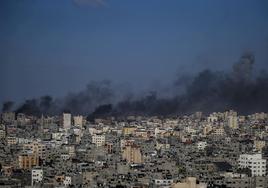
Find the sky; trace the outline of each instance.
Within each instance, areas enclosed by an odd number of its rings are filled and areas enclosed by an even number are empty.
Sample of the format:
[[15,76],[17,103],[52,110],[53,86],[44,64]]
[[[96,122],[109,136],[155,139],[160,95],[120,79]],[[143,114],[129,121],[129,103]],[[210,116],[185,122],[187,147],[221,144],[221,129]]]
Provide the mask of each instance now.
[[177,75],[191,74],[208,68],[214,70],[230,70],[235,62],[239,60],[240,55],[245,51],[252,51],[256,58],[256,69],[268,69],[268,0],[262,0],[157,0],[29,0],[0,0],[0,102],[8,100],[19,101],[48,94],[57,97],[81,90],[91,81],[110,80],[115,83],[128,85],[134,90],[138,91],[149,87],[172,82]]

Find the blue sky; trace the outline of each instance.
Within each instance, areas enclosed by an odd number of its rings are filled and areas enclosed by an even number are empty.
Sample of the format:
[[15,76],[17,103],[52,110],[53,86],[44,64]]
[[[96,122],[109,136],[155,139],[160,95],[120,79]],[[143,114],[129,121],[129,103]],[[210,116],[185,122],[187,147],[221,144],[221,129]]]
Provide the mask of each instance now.
[[[49,94],[55,96],[62,96],[69,92],[74,92],[82,89],[92,80],[98,80],[109,79],[116,83],[127,83],[132,86],[134,90],[141,90],[155,83],[169,83],[178,75],[188,73],[194,73],[207,68],[215,70],[229,70],[243,52],[248,50],[253,51],[256,57],[256,69],[268,68],[268,2],[263,0],[135,0],[37,0],[0,0],[0,82],[1,88],[0,101],[9,100],[20,101],[24,99]],[[80,5],[74,2],[81,1]]]

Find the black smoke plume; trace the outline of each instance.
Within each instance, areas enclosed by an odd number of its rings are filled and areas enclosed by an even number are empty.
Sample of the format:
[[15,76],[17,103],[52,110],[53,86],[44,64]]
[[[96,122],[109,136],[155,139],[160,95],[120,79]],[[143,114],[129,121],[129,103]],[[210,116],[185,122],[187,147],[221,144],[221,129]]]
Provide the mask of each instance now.
[[196,76],[192,77],[188,75],[181,77],[175,81],[172,90],[176,92],[173,96],[165,97],[159,97],[159,93],[152,91],[139,98],[128,93],[124,99],[119,100],[119,96],[110,81],[92,82],[83,90],[76,93],[72,93],[61,99],[54,99],[49,96],[45,96],[38,99],[26,100],[15,112],[37,115],[44,114],[59,114],[67,110],[74,114],[78,114],[89,115],[90,119],[110,115],[120,116],[131,115],[164,115],[162,116],[188,114],[198,111],[208,113],[218,111],[223,111],[233,109],[243,114],[247,114],[257,112],[268,112],[268,76],[267,72],[263,71],[254,76],[253,73],[253,67],[255,59],[253,54],[247,52],[241,56],[238,62],[234,64],[232,71],[228,72],[214,71],[208,69],[200,72]]
[[14,103],[13,101],[6,101],[5,103],[4,101],[2,108],[2,112],[8,112],[12,110]]
[[[158,98],[156,93],[152,93],[138,100],[129,100],[121,101],[116,107],[115,111],[119,114],[131,114],[154,115],[164,115],[187,114],[199,111],[207,113],[218,111],[223,111],[233,109],[243,114],[247,114],[261,111],[268,112],[268,74],[264,71],[260,73],[255,77],[253,77],[253,67],[255,58],[252,53],[247,52],[241,56],[240,61],[233,65],[233,70],[229,73],[206,70],[202,71],[192,79],[185,79],[188,81],[193,80],[186,85],[183,94],[179,90],[177,95],[169,98]],[[175,82],[175,85],[181,82],[181,78]]]
[[95,111],[93,110],[100,105],[105,105],[103,104],[111,103],[114,97],[114,92],[112,88],[111,83],[110,81],[104,80],[105,81],[97,82],[91,82],[91,83],[87,85],[86,89],[80,92],[76,93],[72,93],[68,95],[60,102],[64,109],[71,111],[72,113],[79,114],[86,114],[89,112]]
[[111,115],[113,108],[112,104],[104,104],[106,105],[101,105],[97,107],[94,111],[94,112],[87,116],[87,120],[92,121],[94,121],[94,119],[99,118],[106,116]]
[[53,99],[50,95],[39,97],[41,98],[27,100],[16,109],[15,113],[23,113],[27,115],[37,115],[35,116],[46,115],[60,114],[63,112],[69,112],[75,114],[87,114],[90,112],[94,111],[94,109],[101,105],[103,105],[111,102],[114,97],[113,91],[111,87],[111,82],[106,80],[99,82],[93,82],[89,83],[85,89],[79,92],[75,93],[70,93],[65,97],[58,99]]

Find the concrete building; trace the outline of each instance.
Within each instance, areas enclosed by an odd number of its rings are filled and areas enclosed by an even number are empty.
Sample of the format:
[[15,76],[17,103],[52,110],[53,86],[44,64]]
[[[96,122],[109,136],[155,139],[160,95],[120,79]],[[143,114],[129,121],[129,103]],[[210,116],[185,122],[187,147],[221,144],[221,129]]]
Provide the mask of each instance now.
[[237,129],[238,127],[238,120],[237,116],[233,115],[229,115],[231,116],[228,116],[227,121],[229,127],[233,129]]
[[13,145],[17,144],[18,140],[16,137],[7,137],[6,140],[8,145]]
[[31,181],[32,181],[31,185],[33,186],[42,182],[43,180],[43,169],[39,168],[33,168],[31,172]]
[[203,135],[207,136],[212,130],[212,126],[210,124],[206,125],[203,129]]
[[262,151],[262,149],[266,146],[266,142],[263,140],[254,140],[254,148],[258,151]]
[[220,128],[217,128],[214,130],[212,134],[218,136],[223,136],[225,133],[225,131],[223,127],[218,127]]
[[159,150],[169,150],[170,148],[170,144],[166,142],[157,141],[156,144],[156,149]]
[[0,130],[0,139],[2,139],[6,137],[6,133],[5,130]]
[[201,141],[197,143],[197,146],[198,150],[204,150],[207,146],[207,142]]
[[258,153],[259,154],[246,154],[240,155],[239,160],[239,167],[242,168],[249,168],[251,171],[251,175],[254,176],[265,176],[266,174],[266,160],[264,159],[262,159],[262,154]]
[[138,164],[143,162],[142,157],[141,151],[139,146],[133,145],[128,145],[124,147],[122,158],[126,160],[129,163],[136,163]]
[[172,185],[173,181],[173,179],[155,179],[154,182],[155,185],[159,187],[170,187]]
[[35,154],[42,159],[46,158],[45,157],[46,149],[46,145],[43,144],[38,142],[31,142],[33,143],[24,144],[23,147],[24,150],[29,150],[33,152]]
[[105,135],[101,134],[96,134],[92,136],[92,143],[96,144],[97,148],[98,147],[105,145]]
[[68,187],[69,186],[72,184],[72,178],[69,176],[65,176],[65,177],[63,181],[64,186]]
[[18,159],[19,165],[19,167],[22,169],[28,170],[32,169],[32,167],[40,165],[39,164],[39,159],[36,154],[32,153],[26,153],[19,155]]
[[66,129],[70,129],[71,127],[71,114],[69,113],[63,113],[63,128]]
[[195,177],[187,177],[184,182],[180,183],[173,184],[171,187],[172,188],[205,188],[208,186],[204,183],[198,183]]
[[76,126],[82,128],[83,126],[83,116],[74,116],[73,118],[74,122],[74,126]]
[[123,130],[123,135],[129,135],[134,133],[134,131],[138,128],[134,127],[124,127]]

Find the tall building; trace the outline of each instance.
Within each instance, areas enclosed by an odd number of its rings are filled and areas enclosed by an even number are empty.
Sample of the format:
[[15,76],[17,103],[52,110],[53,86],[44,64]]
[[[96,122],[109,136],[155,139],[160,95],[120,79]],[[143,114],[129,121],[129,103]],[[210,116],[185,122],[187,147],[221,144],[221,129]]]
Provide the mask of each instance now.
[[63,128],[66,129],[70,129],[71,127],[71,114],[69,113],[63,113]]
[[73,118],[74,122],[74,126],[76,126],[82,128],[83,124],[83,116],[74,116]]
[[258,154],[244,154],[240,155],[239,160],[239,167],[242,168],[249,168],[251,171],[251,175],[254,176],[265,176],[266,174],[266,160],[264,159],[262,159],[262,154],[260,153],[256,153]]
[[233,129],[237,129],[238,127],[238,120],[237,116],[233,115],[228,116],[228,120],[227,118],[228,122],[228,126]]
[[124,148],[122,157],[124,160],[125,158],[128,163],[134,163],[139,164],[143,162],[142,157],[141,151],[139,146],[135,145],[128,145]]

